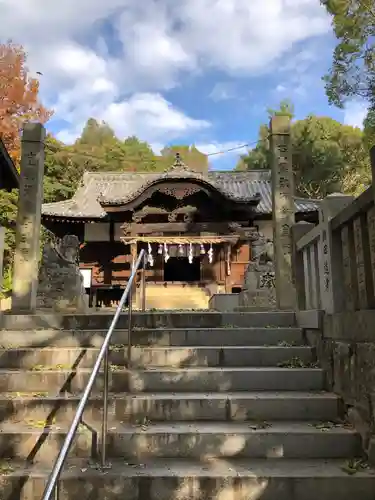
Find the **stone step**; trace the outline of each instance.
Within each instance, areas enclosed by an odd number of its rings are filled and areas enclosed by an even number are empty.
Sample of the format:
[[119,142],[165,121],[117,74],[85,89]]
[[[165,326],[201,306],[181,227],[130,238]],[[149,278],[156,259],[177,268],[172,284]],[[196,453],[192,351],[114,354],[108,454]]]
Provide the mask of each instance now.
[[217,328],[208,330],[196,329],[151,329],[135,330],[132,334],[132,345],[159,345],[182,346],[215,346],[219,345],[228,346],[251,346],[256,345],[260,346],[271,345],[300,345],[304,343],[302,329],[298,328],[263,328],[256,327],[252,328]]
[[[153,458],[184,458],[205,460],[215,458],[277,458],[281,460],[293,458],[334,458],[357,457],[361,455],[361,437],[355,432],[342,426],[324,423],[325,429],[321,430],[322,423],[278,422],[218,423],[148,423],[144,425],[132,426],[109,421],[108,426],[108,440],[107,455],[109,459],[116,458],[147,460]],[[55,423],[30,420],[23,423],[13,424],[1,424],[0,429],[0,458],[28,460],[50,464],[55,460],[68,431],[68,426],[62,427]],[[98,439],[101,431],[100,421],[90,425],[81,424],[70,451],[70,457],[96,457]]]
[[[295,326],[296,322],[295,313],[291,311],[274,311],[225,313],[208,311],[164,311],[134,312],[132,319],[132,325],[143,328],[187,328],[191,327],[200,328],[212,328],[230,325],[237,327],[266,327],[270,326],[285,327]],[[49,329],[62,330],[95,330],[108,329],[113,318],[113,312],[95,313],[91,312],[87,314],[65,315],[52,314],[20,315],[2,315],[0,326],[4,330],[16,330],[20,331]],[[126,329],[128,325],[128,316],[126,309],[119,319],[118,328]]]
[[[317,420],[326,421],[335,420],[339,415],[339,398],[332,393],[287,391],[288,392],[242,392],[174,393],[170,392],[164,393],[128,395],[123,393],[109,394],[109,416],[111,420],[141,422],[147,419],[153,422],[160,421],[221,421],[276,420],[280,421],[293,420]],[[63,424],[72,421],[80,400],[80,394],[72,395],[57,395],[40,392],[11,392],[0,396],[1,421],[6,422],[31,420],[36,421],[44,421],[52,418]],[[101,394],[90,398],[84,415],[84,420],[101,421],[103,403]]]
[[[167,309],[171,310],[175,309],[179,310],[184,309],[198,309],[207,310],[209,301],[209,293],[203,288],[191,286],[184,287],[180,285],[172,286],[168,284],[168,286],[155,286],[148,284],[146,291],[146,309]],[[139,307],[141,303],[140,293],[137,293],[136,304]]]
[[[225,327],[215,328],[163,328],[133,329],[131,336],[132,345],[148,346],[152,345],[177,346],[217,346],[286,345],[301,345],[305,343],[303,338],[302,329],[294,327],[280,327],[276,328],[256,327],[234,328],[230,325]],[[100,347],[108,330],[56,330],[50,329],[35,331],[0,331],[0,347],[4,349],[13,348],[71,347]],[[125,347],[128,343],[128,330],[120,329],[114,331],[111,340],[112,346]]]
[[194,458],[198,459],[247,457],[260,458],[341,458],[349,456],[360,456],[361,450],[361,440],[359,435],[353,431],[340,427],[330,429],[326,427],[324,431],[306,423],[251,422],[247,423],[171,423],[161,424],[149,424],[133,428],[119,425],[112,427],[109,440],[109,456],[146,459],[151,457],[168,458]]
[[[307,346],[292,346],[288,347],[280,346],[234,346],[230,347],[214,346],[170,347],[141,347],[133,346],[131,350],[131,359],[134,366],[176,367],[193,366],[276,366],[280,363],[294,360],[306,364],[311,363],[314,359],[313,349]],[[97,360],[100,348],[56,347],[54,348],[20,348],[0,349],[0,368],[37,370],[56,368],[91,368]],[[127,365],[128,355],[127,345],[112,345],[110,349],[109,360],[112,365],[121,366]]]
[[175,391],[179,392],[190,391],[198,392],[213,391],[257,391],[268,390],[293,391],[324,390],[324,375],[323,370],[316,368],[271,368],[267,367],[247,368],[200,368],[172,369],[160,368],[153,370],[131,370],[129,378],[129,388],[131,392],[142,392]]
[[[174,391],[178,392],[235,391],[257,391],[268,390],[293,391],[324,390],[324,375],[323,370],[316,368],[271,368],[267,367],[247,368],[242,367],[230,368],[197,367],[191,368],[161,368],[145,370],[140,369],[128,371],[123,368],[113,366],[109,378],[109,389],[114,392],[157,392]],[[29,391],[58,391],[75,392],[84,390],[91,374],[91,369],[66,370],[62,369],[57,369],[36,371],[0,369],[0,392]],[[103,374],[101,373],[96,380],[93,389],[93,393],[103,391]]]
[[[168,459],[154,459],[149,462],[137,463],[120,459],[111,463],[111,468],[102,470],[86,459],[70,459],[65,465],[61,478],[61,500],[74,500],[78,498],[94,500],[116,500],[120,498],[136,500],[176,499],[203,500],[223,499],[228,500],[320,500],[352,500],[356,498],[363,500],[373,500],[375,495],[375,476],[372,470],[360,471],[352,475],[345,472],[347,461],[342,459],[279,460],[275,459],[247,459],[200,461]],[[34,500],[41,497],[51,467],[38,464],[32,466],[9,461],[3,465],[8,468],[8,474],[3,476],[0,488],[0,496],[2,500]]]
[[270,306],[255,306],[247,305],[249,306],[242,305],[244,306],[238,306],[234,307],[233,311],[236,312],[268,312],[271,310],[275,311],[275,308],[271,308]]

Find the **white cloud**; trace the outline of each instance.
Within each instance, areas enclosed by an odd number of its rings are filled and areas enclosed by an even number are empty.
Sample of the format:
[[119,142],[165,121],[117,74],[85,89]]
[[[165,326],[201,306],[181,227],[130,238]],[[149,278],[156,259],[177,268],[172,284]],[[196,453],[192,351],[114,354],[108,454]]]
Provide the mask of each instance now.
[[142,138],[143,133],[147,136],[162,137],[168,136],[172,137],[176,136],[178,137],[185,133],[210,127],[210,123],[204,120],[194,120],[175,108],[169,103],[159,94],[148,94],[135,94],[129,100],[109,105],[101,117],[118,131],[122,137],[134,134]]
[[217,82],[214,86],[209,96],[212,100],[216,102],[220,101],[229,100],[237,97],[236,92],[235,84],[231,82]]
[[285,85],[281,84],[277,85],[277,86],[275,90],[278,93],[285,93],[287,91],[287,87]]
[[[179,135],[208,126],[204,120],[195,120],[176,110],[159,95],[161,91],[183,83],[183,77],[213,68],[229,75],[252,75],[273,70],[272,64],[297,43],[328,32],[330,20],[317,0],[183,0],[65,0],[59,3],[42,0],[0,0],[0,32],[3,40],[10,38],[24,46],[29,55],[30,70],[43,72],[41,87],[46,102],[56,109],[56,118],[64,119],[70,126],[61,134],[72,139],[88,116],[107,117],[113,124],[117,133],[137,133],[153,142],[168,140],[166,134]],[[146,111],[141,104],[142,99],[153,108]]]
[[366,116],[367,112],[367,106],[363,103],[354,101],[347,104],[346,108],[344,111],[344,122],[346,125],[350,125],[354,127],[363,128],[363,122]]
[[[171,139],[193,131],[209,128],[211,124],[205,120],[197,120],[189,117],[174,107],[159,94],[142,93],[132,95],[129,99],[110,103],[101,110],[99,108],[95,114],[97,119],[105,121],[115,130],[119,137],[126,137],[131,135],[135,135],[141,139],[157,144],[153,141],[167,137]],[[70,144],[80,133],[87,118],[79,112],[75,115],[74,112],[70,116],[72,123],[77,123],[76,127],[72,130],[64,130],[59,133],[59,139]]]

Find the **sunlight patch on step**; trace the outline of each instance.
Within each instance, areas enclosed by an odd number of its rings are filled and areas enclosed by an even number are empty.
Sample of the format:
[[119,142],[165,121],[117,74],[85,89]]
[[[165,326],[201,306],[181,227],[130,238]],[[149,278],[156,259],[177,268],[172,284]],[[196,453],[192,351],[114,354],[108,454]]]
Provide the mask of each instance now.
[[244,436],[238,435],[234,435],[230,436],[226,436],[224,441],[220,447],[220,454],[227,456],[231,455],[233,456],[238,454],[244,449],[246,444],[246,440]]

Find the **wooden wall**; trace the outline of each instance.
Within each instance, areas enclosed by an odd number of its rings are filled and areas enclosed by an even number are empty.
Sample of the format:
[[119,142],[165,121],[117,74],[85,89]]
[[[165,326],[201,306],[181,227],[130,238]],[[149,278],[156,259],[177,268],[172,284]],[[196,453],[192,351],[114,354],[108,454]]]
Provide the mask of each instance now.
[[250,244],[244,241],[238,248],[233,250],[231,257],[231,274],[227,280],[230,288],[235,287],[242,287],[244,282],[245,274],[251,255]]
[[[131,272],[132,257],[130,251],[130,246],[116,240],[115,234],[108,234],[110,241],[85,241],[85,223],[50,222],[46,225],[58,238],[68,234],[77,234],[82,244],[80,255],[80,268],[92,270],[92,285],[124,285],[127,281]],[[209,264],[207,255],[203,256],[201,267],[201,280],[226,285],[228,292],[233,287],[239,287],[243,285],[245,271],[250,258],[250,246],[248,242],[243,242],[232,249],[231,262],[231,275],[227,277],[226,254],[225,245],[214,245],[213,263]],[[154,253],[154,266],[146,270],[147,281],[161,281],[163,277],[163,257]]]
[[[93,242],[85,244],[81,249],[80,254],[80,267],[83,269],[92,269],[92,285],[102,284],[109,285],[124,285],[127,281],[131,272],[132,257],[130,251],[130,246],[122,243],[116,242],[109,243],[105,242]],[[226,276],[226,250],[215,245],[214,252],[213,263],[209,264],[207,254],[202,257],[201,272],[201,280],[214,282],[223,284],[227,283],[229,287],[234,286],[242,286],[244,275],[250,256],[248,243],[244,243],[237,249],[232,252],[231,276]],[[154,267],[147,267],[146,276],[148,281],[161,281],[163,278],[163,256],[154,253]]]

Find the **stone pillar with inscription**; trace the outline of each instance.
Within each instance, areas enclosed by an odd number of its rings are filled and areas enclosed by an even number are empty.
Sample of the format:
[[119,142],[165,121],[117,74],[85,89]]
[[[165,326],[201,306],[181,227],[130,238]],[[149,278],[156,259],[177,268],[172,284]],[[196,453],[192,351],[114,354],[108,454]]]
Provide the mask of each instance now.
[[12,306],[12,313],[35,313],[38,282],[38,265],[40,253],[41,208],[43,197],[44,151],[45,129],[40,123],[25,123],[22,136],[20,182],[16,236],[16,247],[14,259]]
[[319,213],[320,236],[319,259],[319,272],[320,282],[321,304],[324,311],[329,314],[343,310],[343,300],[342,293],[344,289],[343,284],[344,277],[342,272],[343,270],[343,260],[345,252],[342,246],[341,233],[333,234],[331,230],[330,220],[338,214],[339,212],[353,201],[353,197],[339,193],[332,193],[322,200]]
[[290,126],[290,120],[289,116],[280,115],[272,117],[270,124],[270,142],[272,162],[272,206],[273,228],[274,258],[275,270],[276,302],[277,308],[295,310],[297,305],[296,294],[292,270],[292,239],[291,228],[295,221],[294,188],[294,184],[291,151]]

